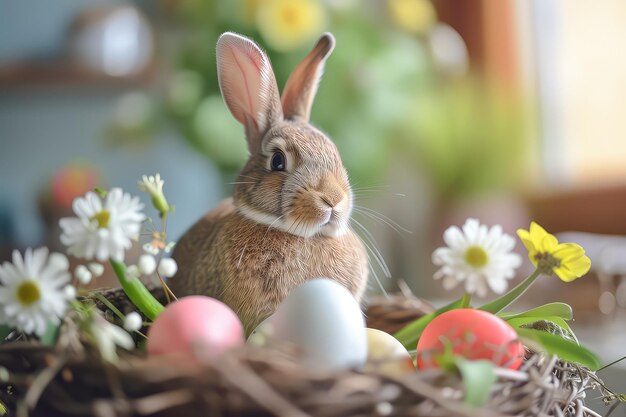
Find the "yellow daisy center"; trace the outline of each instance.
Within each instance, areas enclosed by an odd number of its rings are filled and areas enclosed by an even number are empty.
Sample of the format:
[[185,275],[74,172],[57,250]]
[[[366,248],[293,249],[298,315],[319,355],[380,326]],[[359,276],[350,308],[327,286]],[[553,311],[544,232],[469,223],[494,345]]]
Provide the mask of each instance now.
[[92,221],[95,220],[98,224],[98,228],[107,228],[109,223],[110,217],[110,212],[105,209],[95,214],[91,219]]
[[470,246],[465,252],[465,261],[471,266],[475,268],[479,268],[485,266],[488,262],[489,258],[487,253],[482,247],[478,246]]
[[28,280],[23,282],[17,287],[16,296],[17,300],[24,306],[29,306],[38,301],[41,297],[39,286],[32,280]]

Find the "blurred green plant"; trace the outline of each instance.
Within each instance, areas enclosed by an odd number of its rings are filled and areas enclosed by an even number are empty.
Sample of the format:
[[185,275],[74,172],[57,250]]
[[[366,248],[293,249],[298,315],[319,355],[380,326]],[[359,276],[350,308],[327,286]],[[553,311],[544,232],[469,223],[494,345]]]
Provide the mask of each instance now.
[[408,138],[408,143],[435,184],[436,188],[445,196],[461,197],[505,188],[514,184],[523,177],[528,148],[529,128],[531,120],[529,106],[519,95],[497,89],[483,81],[469,77],[464,80],[439,87],[417,98],[414,104],[412,122],[406,129],[408,135],[415,134],[414,140]]
[[[430,178],[441,195],[451,196],[480,192],[509,185],[520,177],[524,153],[526,111],[521,100],[501,94],[491,86],[464,75],[467,68],[467,52],[460,36],[450,27],[437,22],[435,9],[429,0],[186,0],[167,2],[168,30],[177,34],[171,41],[173,71],[167,81],[162,108],[184,138],[197,150],[213,161],[228,178],[234,176],[248,157],[242,129],[234,119],[221,99],[216,72],[214,46],[219,35],[225,31],[235,31],[255,39],[266,49],[272,61],[278,83],[282,87],[295,66],[306,54],[323,31],[332,31],[337,40],[337,47],[328,61],[312,112],[312,123],[327,132],[336,143],[353,181],[358,186],[379,184],[397,155],[411,155],[411,162]],[[128,117],[122,117],[123,126],[128,126]]]
[[258,41],[267,51],[271,59],[279,86],[283,86],[294,67],[304,56],[323,31],[331,30],[337,39],[338,46],[330,59],[313,108],[312,122],[330,135],[336,142],[351,176],[360,184],[376,183],[385,171],[390,158],[398,148],[392,137],[396,126],[406,115],[413,98],[431,83],[435,74],[430,59],[424,35],[435,22],[434,8],[428,0],[397,0],[386,2],[360,2],[345,0],[247,0],[225,1],[188,0],[175,9],[177,18],[184,29],[179,41],[174,73],[167,89],[167,109],[175,124],[184,136],[196,149],[205,154],[227,173],[234,173],[241,167],[247,157],[242,127],[231,117],[221,99],[216,74],[213,47],[220,33],[229,30],[242,33]]

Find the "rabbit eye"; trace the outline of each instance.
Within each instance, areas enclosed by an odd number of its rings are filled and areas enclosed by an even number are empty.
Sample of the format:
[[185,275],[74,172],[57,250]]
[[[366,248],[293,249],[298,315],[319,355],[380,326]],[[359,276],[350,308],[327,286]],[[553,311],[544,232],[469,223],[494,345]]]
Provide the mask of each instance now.
[[276,151],[273,155],[271,159],[271,164],[270,164],[272,172],[273,171],[283,171],[285,170],[286,160],[285,155],[280,151]]

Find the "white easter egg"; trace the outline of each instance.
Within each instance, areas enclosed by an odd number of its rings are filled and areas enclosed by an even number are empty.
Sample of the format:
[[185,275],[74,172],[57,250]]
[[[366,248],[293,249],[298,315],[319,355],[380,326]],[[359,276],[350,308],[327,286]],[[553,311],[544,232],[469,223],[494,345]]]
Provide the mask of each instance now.
[[315,278],[294,289],[282,302],[274,314],[261,324],[262,328],[272,330],[265,333],[272,342],[285,342],[295,345],[302,364],[309,368],[317,370],[337,370],[362,367],[367,358],[367,340],[364,316],[357,301],[345,287],[335,281],[324,278]]
[[364,369],[367,372],[373,372],[380,373],[391,376],[401,376],[408,373],[413,373],[416,371],[411,356],[401,343],[391,335],[378,329],[367,328],[368,351],[367,360]]

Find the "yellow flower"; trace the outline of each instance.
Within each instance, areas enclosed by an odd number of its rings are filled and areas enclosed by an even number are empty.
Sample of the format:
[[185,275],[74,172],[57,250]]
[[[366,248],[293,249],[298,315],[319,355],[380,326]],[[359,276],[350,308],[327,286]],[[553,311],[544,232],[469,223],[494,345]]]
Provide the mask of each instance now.
[[519,229],[517,233],[528,251],[531,262],[544,273],[549,274],[555,273],[562,281],[569,282],[584,275],[589,271],[591,264],[590,259],[586,256],[583,248],[575,243],[559,243],[555,236],[551,235],[535,222],[531,222],[530,231]]
[[320,1],[316,0],[267,0],[259,3],[256,15],[258,28],[266,43],[275,50],[286,51],[297,48],[321,34],[326,24],[326,11]]
[[430,29],[435,22],[437,17],[435,10],[432,4],[429,0],[388,0],[388,6],[390,15],[393,22],[402,29],[414,34],[424,33]]

